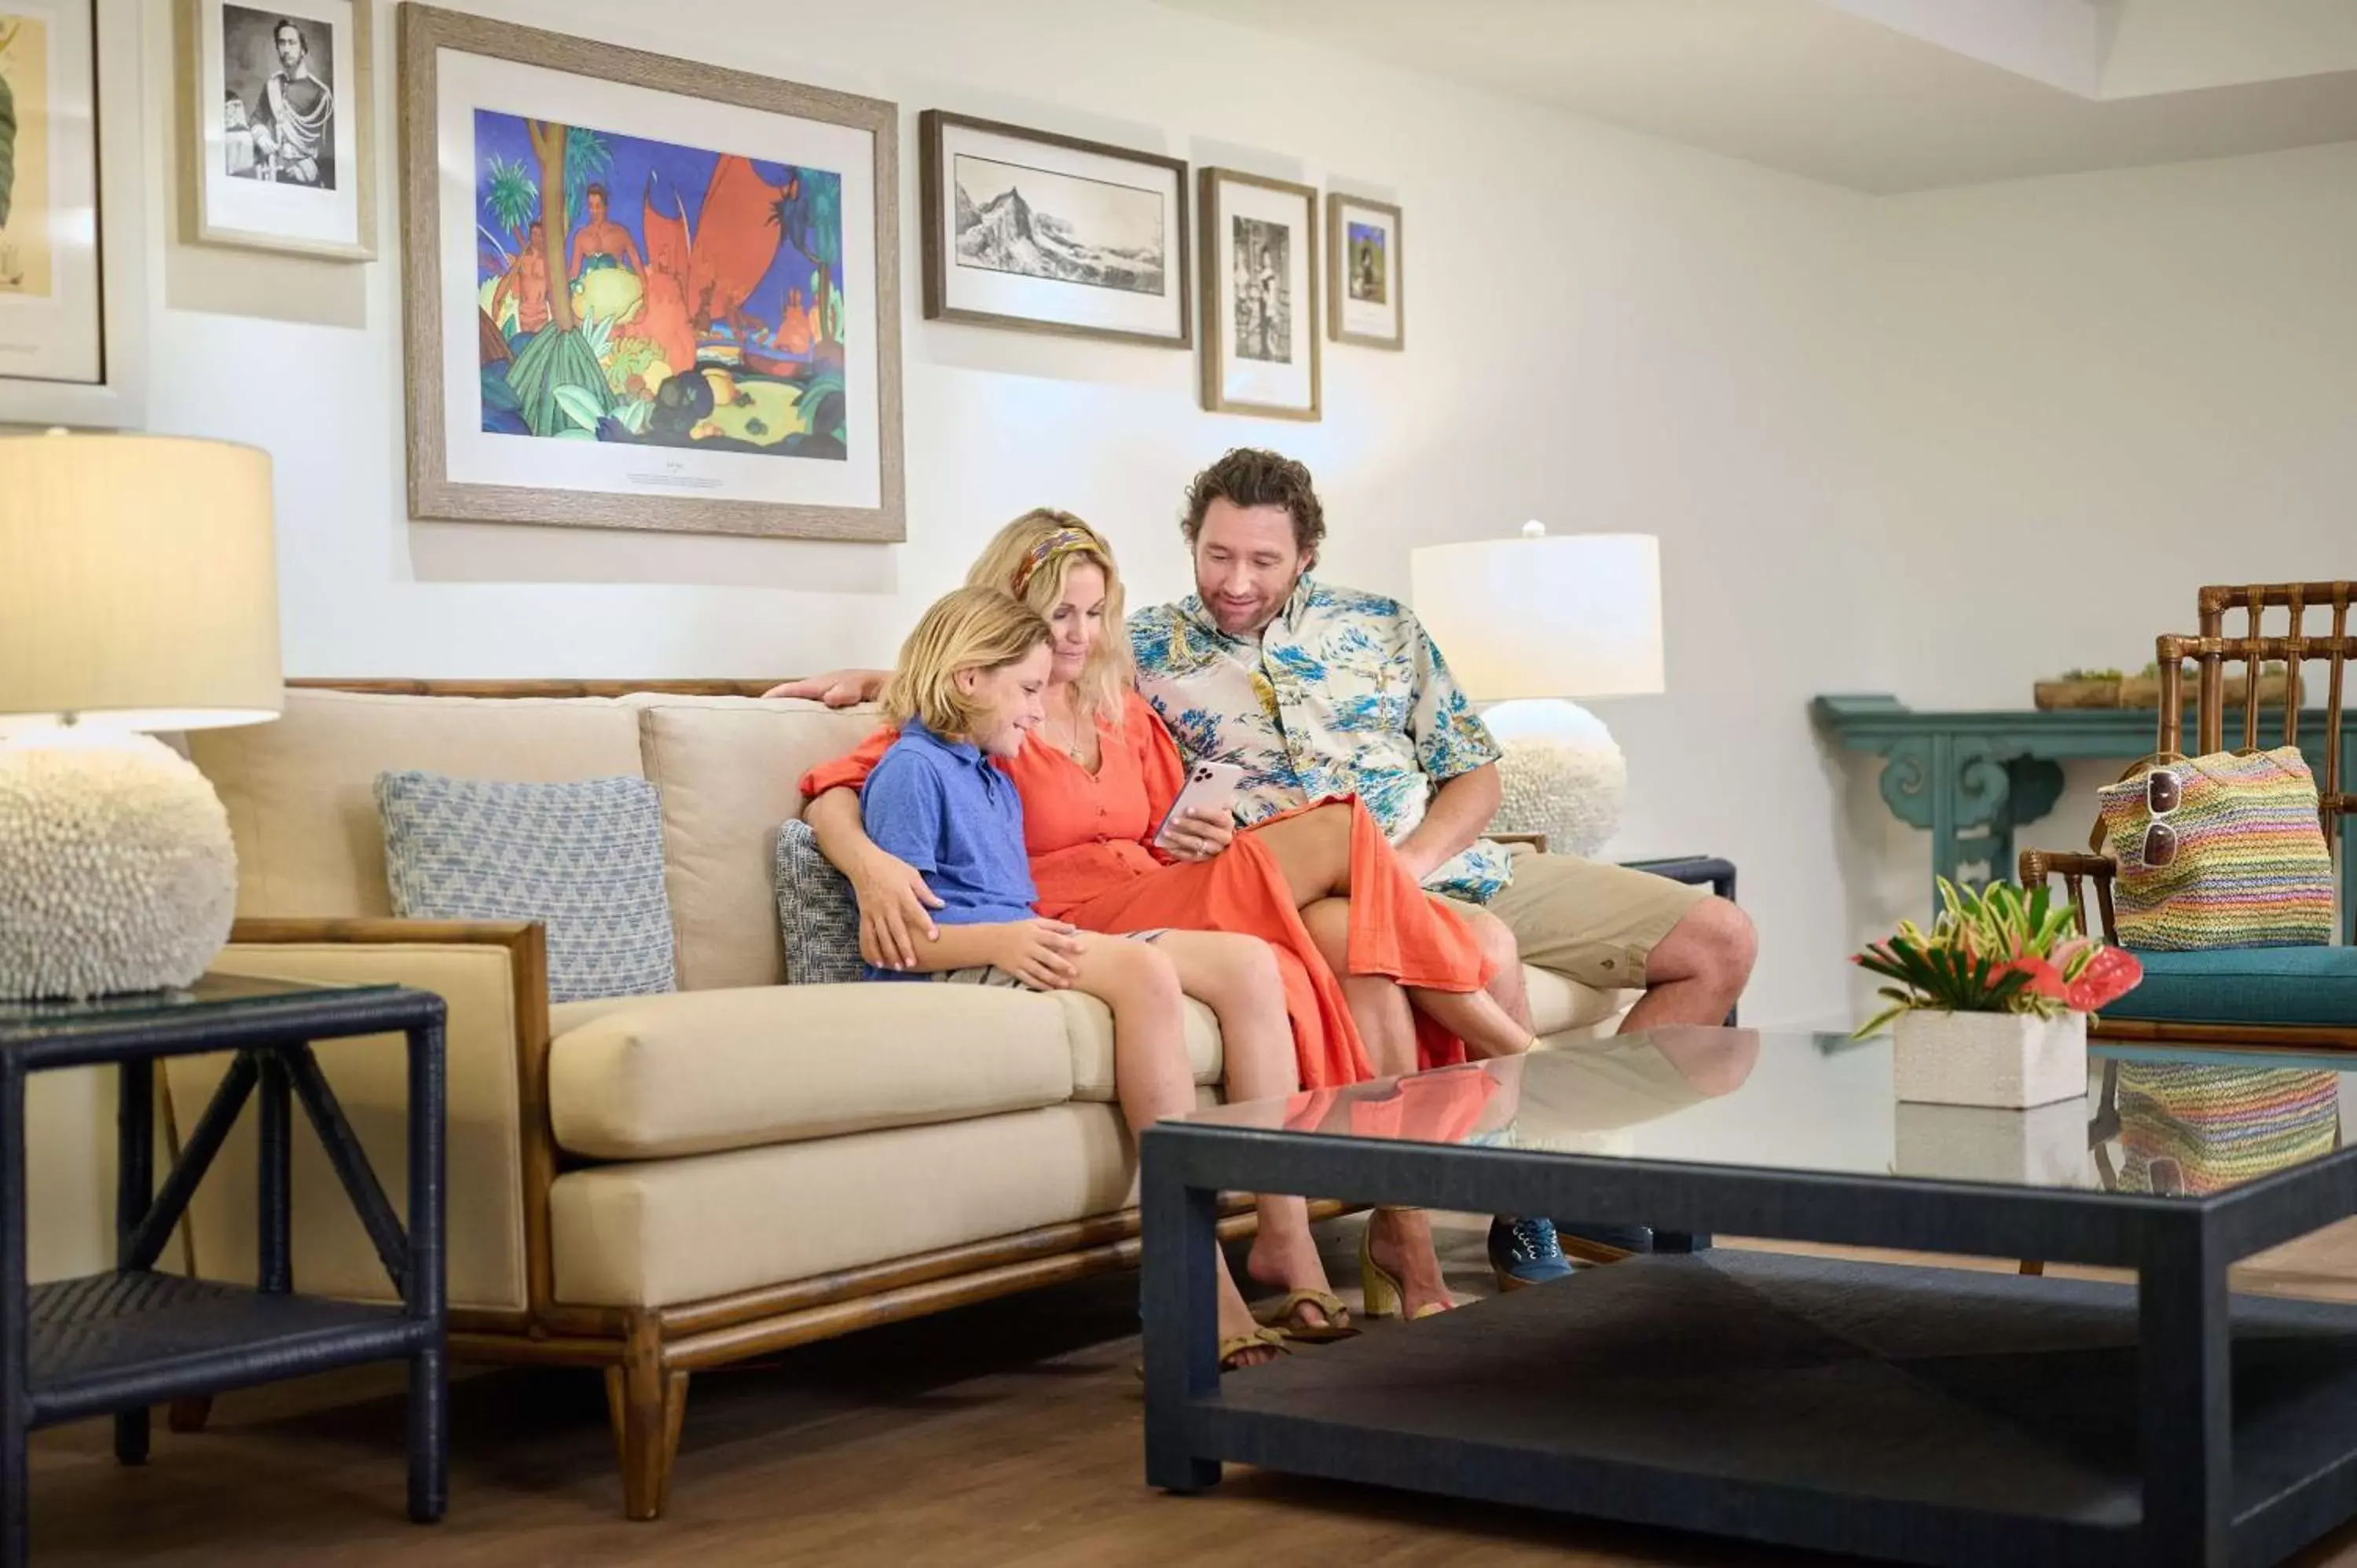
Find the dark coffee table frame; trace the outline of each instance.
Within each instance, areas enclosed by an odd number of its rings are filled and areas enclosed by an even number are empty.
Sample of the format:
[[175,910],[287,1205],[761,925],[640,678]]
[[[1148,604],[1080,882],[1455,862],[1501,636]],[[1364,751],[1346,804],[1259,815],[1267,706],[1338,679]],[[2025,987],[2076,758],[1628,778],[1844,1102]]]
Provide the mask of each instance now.
[[[1334,1477],[1407,1473],[1429,1439],[1384,1430],[1286,1421],[1252,1431],[1246,1455],[1237,1440],[1254,1422],[1222,1405],[1214,1335],[1213,1221],[1222,1190],[1349,1197],[1352,1201],[1485,1213],[1568,1213],[1659,1229],[2135,1269],[2144,1489],[2142,1524],[2117,1561],[2220,1565],[2296,1546],[2357,1511],[2357,1431],[2348,1434],[2347,1453],[2237,1520],[2233,1515],[2228,1268],[2232,1262],[2357,1214],[2357,1146],[2212,1197],[2167,1198],[2091,1190],[2046,1190],[1261,1131],[1177,1122],[1153,1126],[1142,1137],[1147,1482],[1189,1493],[1216,1484],[1223,1457]],[[1770,1502],[1746,1527],[1756,1538],[1834,1550],[1867,1550],[1861,1533],[1828,1527],[1821,1496],[1780,1512]],[[1611,1510],[1615,1518],[1676,1526],[1692,1514],[1657,1504],[1675,1486]],[[1930,1563],[1973,1561],[1934,1529],[1910,1533],[1910,1554]],[[1494,1498],[1497,1489],[1454,1487],[1448,1455],[1433,1454],[1428,1489]],[[2024,1530],[2025,1560],[2048,1553],[2051,1537]],[[1546,1487],[1511,1499],[1547,1506]],[[1579,1279],[1543,1289],[1577,1291]]]

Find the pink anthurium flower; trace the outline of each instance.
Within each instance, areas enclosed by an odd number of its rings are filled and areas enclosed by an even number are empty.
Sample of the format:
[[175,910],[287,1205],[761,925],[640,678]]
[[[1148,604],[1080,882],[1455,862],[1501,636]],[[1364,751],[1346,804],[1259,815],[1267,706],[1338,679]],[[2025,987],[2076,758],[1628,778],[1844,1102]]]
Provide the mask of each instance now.
[[2069,985],[2063,996],[2067,1005],[2077,1012],[2096,1012],[2139,985],[2143,972],[2139,960],[2124,950],[2107,947],[2097,952],[2074,983]]

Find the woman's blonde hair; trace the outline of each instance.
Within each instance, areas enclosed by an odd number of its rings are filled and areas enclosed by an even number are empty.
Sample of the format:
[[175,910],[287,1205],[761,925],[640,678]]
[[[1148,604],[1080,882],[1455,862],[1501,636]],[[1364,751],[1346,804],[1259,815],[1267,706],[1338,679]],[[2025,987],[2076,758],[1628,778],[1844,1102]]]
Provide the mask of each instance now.
[[1005,526],[984,549],[967,575],[970,586],[1011,593],[1046,618],[1062,596],[1071,572],[1082,564],[1097,566],[1104,578],[1103,628],[1076,683],[1082,718],[1120,725],[1127,692],[1134,683],[1132,653],[1125,626],[1123,587],[1112,548],[1100,533],[1072,513],[1044,508],[1028,511]]
[[897,669],[880,698],[887,721],[899,725],[913,718],[943,737],[967,737],[982,714],[959,689],[955,678],[960,670],[995,670],[1018,661],[1050,640],[1049,628],[1039,613],[1001,590],[971,587],[955,590],[929,607],[901,647]]

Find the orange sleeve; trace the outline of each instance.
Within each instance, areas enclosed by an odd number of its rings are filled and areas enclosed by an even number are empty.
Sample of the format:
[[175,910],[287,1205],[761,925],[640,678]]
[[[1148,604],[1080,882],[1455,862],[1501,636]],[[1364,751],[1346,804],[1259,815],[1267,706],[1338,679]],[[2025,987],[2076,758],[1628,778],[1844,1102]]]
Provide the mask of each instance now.
[[837,788],[859,789],[878,761],[898,738],[897,732],[888,725],[874,731],[849,755],[818,765],[800,778],[798,789],[806,800]]
[[1133,692],[1128,694],[1124,714],[1124,738],[1137,759],[1155,822],[1168,811],[1184,784],[1185,766],[1157,710],[1143,697]]
[[[1184,785],[1185,766],[1159,715],[1146,699],[1133,692],[1129,693],[1124,714],[1124,740],[1137,761],[1149,807],[1147,834],[1157,829]],[[1149,837],[1146,847],[1163,864],[1174,864],[1172,857],[1153,844]]]

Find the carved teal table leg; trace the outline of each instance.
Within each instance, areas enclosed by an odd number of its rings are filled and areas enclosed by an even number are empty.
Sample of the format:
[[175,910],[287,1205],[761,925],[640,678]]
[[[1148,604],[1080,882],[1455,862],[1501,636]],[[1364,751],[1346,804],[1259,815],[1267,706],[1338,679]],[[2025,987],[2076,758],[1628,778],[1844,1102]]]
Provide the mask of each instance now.
[[[1934,909],[1939,878],[1977,886],[2010,874],[2014,825],[2046,814],[2061,791],[2061,769],[2050,762],[2005,757],[1986,739],[1937,732],[1894,743],[1879,785],[1885,801],[1901,821],[1931,831]],[[2020,778],[2024,791],[2018,810],[2014,804],[2015,778]]]

